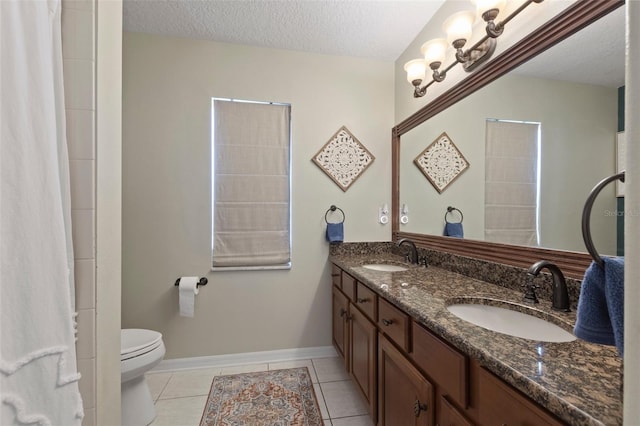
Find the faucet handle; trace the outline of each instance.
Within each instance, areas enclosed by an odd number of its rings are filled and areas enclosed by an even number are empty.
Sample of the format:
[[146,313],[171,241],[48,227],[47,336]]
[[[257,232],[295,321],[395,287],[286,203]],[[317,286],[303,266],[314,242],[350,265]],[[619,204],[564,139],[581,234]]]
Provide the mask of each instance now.
[[532,283],[527,283],[529,284],[524,284],[521,286],[525,287],[525,292],[523,296],[523,301],[527,303],[534,304],[540,303],[535,292],[535,290],[539,288],[540,287]]

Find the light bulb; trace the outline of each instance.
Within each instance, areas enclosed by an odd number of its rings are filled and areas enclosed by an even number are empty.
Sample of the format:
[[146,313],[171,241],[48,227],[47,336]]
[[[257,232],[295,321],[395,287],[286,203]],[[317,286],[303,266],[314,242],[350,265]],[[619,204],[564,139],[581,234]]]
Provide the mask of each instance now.
[[467,11],[462,11],[451,16],[444,22],[443,26],[444,30],[447,34],[447,41],[451,44],[457,40],[463,40],[467,41],[470,39],[472,32],[472,27],[475,20],[475,16],[473,12]]
[[430,65],[435,62],[444,63],[447,46],[447,40],[440,38],[431,40],[423,44],[421,48],[421,52],[424,56],[425,60],[425,63]]
[[413,82],[417,80],[424,81],[425,77],[426,69],[426,65],[424,59],[415,59],[408,62],[404,65],[404,69],[407,73],[407,79],[409,83],[414,84]]
[[471,0],[476,5],[477,11],[477,16],[482,16],[486,12],[490,10],[496,9],[500,11],[500,12],[504,11],[506,4],[506,0]]

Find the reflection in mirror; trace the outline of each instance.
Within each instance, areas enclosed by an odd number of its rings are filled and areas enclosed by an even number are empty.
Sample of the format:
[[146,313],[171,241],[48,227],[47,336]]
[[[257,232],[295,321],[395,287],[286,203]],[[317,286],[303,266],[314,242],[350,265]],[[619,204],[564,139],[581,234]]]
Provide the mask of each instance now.
[[[521,167],[535,167],[539,173],[535,183],[535,237],[527,245],[585,252],[581,229],[582,209],[591,189],[602,179],[616,173],[616,135],[618,128],[618,88],[624,85],[624,8],[619,8],[538,56],[402,135],[400,155],[400,189],[399,202],[412,206],[412,220],[400,226],[400,231],[443,236],[447,206],[454,206],[464,213],[464,238],[518,244],[511,240],[486,238],[487,204],[485,178],[489,176],[506,179]],[[495,121],[539,123],[539,150],[535,165],[528,159],[526,164],[518,163],[519,159],[505,160],[509,168],[486,167],[486,143],[488,126]],[[414,159],[444,131],[471,165],[440,195],[414,163]],[[593,208],[591,228],[595,244],[601,254],[616,255],[616,198],[614,185],[610,185],[601,192]],[[518,219],[499,218],[507,229]]]

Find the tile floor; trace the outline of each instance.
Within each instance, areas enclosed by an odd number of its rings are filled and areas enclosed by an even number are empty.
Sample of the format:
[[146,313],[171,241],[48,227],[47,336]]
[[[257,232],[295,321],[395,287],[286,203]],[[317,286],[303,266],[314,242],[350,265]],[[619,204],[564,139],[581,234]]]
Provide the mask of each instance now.
[[187,370],[161,373],[150,373],[146,375],[150,390],[156,404],[157,416],[152,426],[198,426],[200,421],[210,388],[214,376],[239,373],[271,370],[304,366],[308,367],[323,418],[326,426],[373,426],[367,412],[366,404],[346,372],[341,359],[337,357],[312,359],[248,365]]

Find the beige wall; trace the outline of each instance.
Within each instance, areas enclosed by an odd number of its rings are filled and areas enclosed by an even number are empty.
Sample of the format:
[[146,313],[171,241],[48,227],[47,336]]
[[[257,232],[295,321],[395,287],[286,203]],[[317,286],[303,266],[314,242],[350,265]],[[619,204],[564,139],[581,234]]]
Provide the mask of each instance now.
[[[451,204],[464,212],[465,238],[484,239],[485,119],[494,119],[541,122],[540,246],[568,250],[585,251],[581,230],[581,218],[583,206],[590,191],[602,179],[615,173],[615,142],[617,126],[617,89],[582,84],[509,75],[501,78],[444,111],[403,136],[401,152],[401,202],[410,205],[412,220],[401,228],[405,231],[442,235],[445,208]],[[440,195],[412,162],[441,132],[446,132],[470,164],[469,168]],[[616,217],[611,213],[616,210],[615,187],[611,184],[600,193],[592,212],[591,228],[600,254],[616,254]]]
[[[324,213],[334,203],[346,212],[345,241],[389,241],[391,228],[377,223],[378,206],[390,202],[390,130],[393,124],[393,63],[268,49],[204,41],[125,33],[123,60],[123,241],[122,326],[154,329],[163,333],[167,349],[166,359],[330,345],[330,276],[327,260],[328,246],[324,239]],[[292,103],[292,212],[292,270],[210,273],[211,222],[210,215],[210,97],[218,97]],[[343,124],[377,157],[374,162],[346,193],[342,191],[311,161],[312,157]],[[176,278],[186,275],[207,276],[209,283],[196,298],[195,319],[179,317]]]

